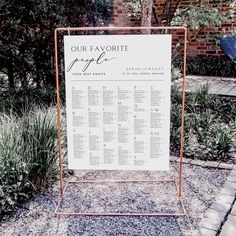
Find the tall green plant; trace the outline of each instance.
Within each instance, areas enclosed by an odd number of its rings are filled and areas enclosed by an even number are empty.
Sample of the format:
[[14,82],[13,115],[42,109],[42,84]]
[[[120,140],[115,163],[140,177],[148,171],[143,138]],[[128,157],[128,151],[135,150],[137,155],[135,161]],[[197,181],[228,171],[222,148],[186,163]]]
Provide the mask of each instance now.
[[43,182],[48,175],[51,168],[55,162],[58,153],[56,140],[57,138],[57,125],[55,117],[55,114],[51,113],[50,110],[45,113],[41,109],[36,112],[28,116],[26,114],[22,119],[22,131],[21,136],[24,143],[29,147],[24,150],[23,154],[30,164],[29,174],[28,178],[36,184],[41,186]]
[[58,155],[57,148],[57,130],[55,112],[42,110],[31,111],[31,114],[25,114],[20,118],[14,115],[8,116],[2,113],[0,115],[0,216],[11,211],[20,203],[30,197],[36,189],[46,184],[50,184],[48,182],[55,173],[55,165],[54,165]]

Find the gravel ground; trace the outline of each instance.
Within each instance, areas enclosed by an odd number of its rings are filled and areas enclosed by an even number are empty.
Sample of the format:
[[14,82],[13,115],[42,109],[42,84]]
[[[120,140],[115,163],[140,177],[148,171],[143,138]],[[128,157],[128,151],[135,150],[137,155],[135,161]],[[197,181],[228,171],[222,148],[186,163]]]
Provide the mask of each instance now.
[[[220,169],[206,168],[184,164],[183,172],[184,184],[183,189],[184,193],[183,198],[185,208],[187,212],[187,216],[183,217],[78,217],[54,217],[53,213],[55,209],[58,198],[58,186],[55,186],[53,190],[37,194],[35,198],[25,204],[13,214],[0,222],[0,236],[23,236],[27,235],[38,236],[72,236],[76,235],[93,236],[147,236],[185,236],[190,235],[195,228],[224,182],[229,171]],[[101,184],[97,185],[85,184],[80,186],[71,184],[61,205],[61,210],[82,211],[90,212],[94,211],[99,212],[159,212],[164,210],[168,212],[175,212],[179,210],[179,203],[176,197],[176,188],[171,184]],[[178,170],[177,164],[172,163],[170,172],[172,176],[168,175],[164,172],[146,171],[81,171],[76,175],[81,179],[152,179],[169,178],[177,176]]]

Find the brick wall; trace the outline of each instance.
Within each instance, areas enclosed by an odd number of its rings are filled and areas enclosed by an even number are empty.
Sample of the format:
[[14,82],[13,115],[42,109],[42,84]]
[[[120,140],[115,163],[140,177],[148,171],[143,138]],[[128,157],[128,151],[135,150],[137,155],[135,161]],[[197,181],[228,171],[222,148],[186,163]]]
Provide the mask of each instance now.
[[124,26],[128,24],[129,26],[131,20],[129,16],[128,18],[128,14],[124,11],[123,5],[123,1],[119,0],[114,0],[113,10],[112,21],[111,23],[115,26]]
[[[236,29],[236,10],[229,7],[230,1],[228,0],[202,0],[203,4],[206,4],[214,8],[216,8],[221,12],[229,12],[230,10],[234,12],[234,15],[228,24],[223,24],[219,27],[212,26],[206,28],[199,34],[197,38],[188,45],[188,55],[192,56],[201,55],[211,55],[218,56],[223,54],[219,46],[215,41],[209,40],[208,35],[220,32],[220,33],[224,32],[225,35],[232,35],[234,29]],[[136,17],[129,16],[130,10],[128,11],[124,9],[123,5],[126,0],[114,0],[113,12],[112,21],[111,23],[115,26],[140,26],[140,22]],[[165,0],[154,0],[154,3],[159,13],[163,11],[164,4]],[[181,0],[180,7],[185,7],[194,4],[199,0]],[[179,38],[181,37],[181,34],[177,32],[173,37],[174,44],[177,43]],[[156,26],[154,18],[151,25]]]

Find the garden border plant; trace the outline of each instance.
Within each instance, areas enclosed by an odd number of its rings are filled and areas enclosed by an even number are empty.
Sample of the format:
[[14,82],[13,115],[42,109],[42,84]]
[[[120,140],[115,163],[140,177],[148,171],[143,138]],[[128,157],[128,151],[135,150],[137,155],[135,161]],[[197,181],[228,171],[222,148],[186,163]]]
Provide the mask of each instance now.
[[[206,76],[231,77],[236,79],[236,64],[229,59],[228,57],[224,56],[210,56],[198,55],[200,56],[191,57],[187,57],[186,73],[189,75]],[[182,65],[183,64],[182,60],[183,59],[179,56],[174,59],[173,64],[173,68],[178,69],[178,71],[181,71]]]
[[21,117],[15,114],[6,115],[6,114],[0,112],[0,217],[16,208],[19,204],[30,198],[33,194],[37,190],[50,185],[56,173],[55,163],[58,157],[57,134],[57,126],[55,110],[51,108],[46,110],[46,109],[33,108],[29,113],[26,113]]
[[[185,157],[209,160],[218,160],[227,161],[230,159],[231,151],[233,147],[233,139],[236,133],[236,105],[234,101],[229,98],[216,96],[208,93],[208,85],[204,85],[199,90],[194,93],[190,93],[186,94],[185,124],[185,138],[184,153]],[[178,155],[180,134],[181,106],[181,92],[174,87],[172,90],[172,99],[171,122],[171,150],[172,154]]]

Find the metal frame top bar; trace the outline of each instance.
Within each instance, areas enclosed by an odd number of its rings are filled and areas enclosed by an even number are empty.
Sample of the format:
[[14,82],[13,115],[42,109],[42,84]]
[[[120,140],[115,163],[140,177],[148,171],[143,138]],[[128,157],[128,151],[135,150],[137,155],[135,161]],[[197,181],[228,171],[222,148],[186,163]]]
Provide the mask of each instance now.
[[174,30],[182,30],[187,31],[187,29],[186,27],[176,26],[172,27],[171,26],[167,27],[63,27],[57,28],[55,29],[56,33],[58,31],[87,31],[94,30],[92,31],[107,30],[114,30],[112,31],[121,30],[167,30],[165,29]]

